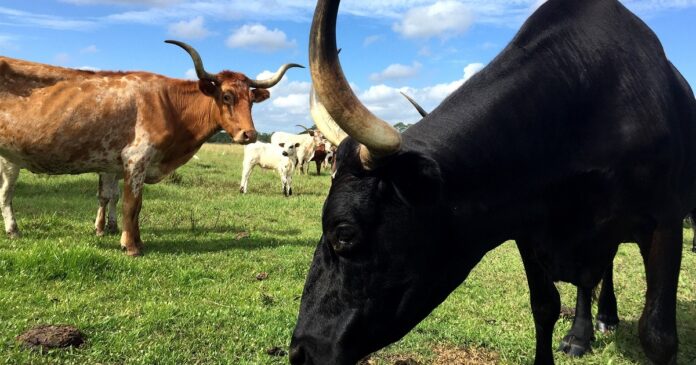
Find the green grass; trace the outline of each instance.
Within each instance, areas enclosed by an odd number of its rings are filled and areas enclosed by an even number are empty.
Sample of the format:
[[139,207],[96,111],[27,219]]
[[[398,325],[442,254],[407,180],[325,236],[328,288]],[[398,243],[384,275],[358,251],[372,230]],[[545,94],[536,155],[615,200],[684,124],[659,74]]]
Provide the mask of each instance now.
[[[256,169],[250,178],[248,195],[238,194],[241,165],[241,147],[206,145],[195,160],[178,170],[181,180],[146,187],[141,219],[142,236],[145,241],[145,257],[127,258],[119,251],[118,236],[95,237],[92,224],[96,210],[96,175],[45,177],[22,172],[14,204],[23,238],[16,240],[0,239],[0,364],[286,364],[288,357],[270,357],[265,350],[277,346],[286,349],[296,318],[304,280],[320,231],[321,208],[330,182],[329,176],[294,176],[292,198],[282,197],[279,176],[274,172]],[[466,346],[497,354],[501,363],[520,364],[533,362],[534,338],[526,281],[514,242],[508,242],[486,256],[467,280],[450,298],[403,340],[372,357],[377,364],[393,364],[395,357],[411,357],[426,365],[435,359],[434,348]],[[556,353],[557,364],[646,364],[637,337],[637,323],[643,303],[644,273],[636,245],[625,244],[616,257],[616,285],[622,323],[616,333],[598,337],[592,354],[576,361]],[[678,297],[680,364],[696,364],[696,255],[685,251]],[[44,354],[23,349],[14,338],[36,324],[72,324],[87,334],[87,343],[80,349],[50,351]],[[575,291],[570,285],[560,284],[564,304],[573,306]],[[553,342],[558,343],[571,322],[559,320]],[[691,240],[691,230],[685,228],[685,248]],[[267,271],[268,279],[259,282],[254,276]]]

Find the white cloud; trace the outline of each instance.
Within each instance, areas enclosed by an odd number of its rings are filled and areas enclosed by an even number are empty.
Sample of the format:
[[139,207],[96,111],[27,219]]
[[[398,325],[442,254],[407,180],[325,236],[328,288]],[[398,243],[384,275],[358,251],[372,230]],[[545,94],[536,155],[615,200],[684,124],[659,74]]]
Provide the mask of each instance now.
[[17,39],[15,37],[10,35],[4,34],[0,34],[0,49],[12,49],[16,48],[16,46],[13,42]]
[[384,37],[381,35],[370,35],[372,36],[367,36],[363,41],[363,46],[367,47],[377,42],[381,41]]
[[182,0],[59,0],[62,2],[68,3],[76,5],[96,5],[103,4],[126,5],[149,6],[165,6],[177,4],[182,2]]
[[429,6],[412,8],[404,16],[401,21],[393,25],[392,29],[397,32],[408,38],[428,38],[436,36],[446,38],[463,33],[470,27],[473,22],[473,14],[469,7],[458,1],[446,0],[444,1],[439,1]]
[[85,65],[87,66],[81,66],[76,69],[82,70],[89,71],[101,71],[101,69],[96,67]]
[[197,80],[198,78],[196,72],[194,68],[189,68],[185,73],[185,78],[191,80]]
[[415,76],[418,72],[422,66],[419,62],[414,62],[411,66],[399,64],[393,64],[388,66],[387,68],[380,72],[371,74],[369,78],[374,82],[382,82],[386,80],[397,80],[409,78]]
[[173,36],[178,38],[189,39],[201,39],[213,34],[205,28],[204,22],[204,18],[202,16],[198,16],[188,21],[182,20],[182,21],[169,25],[169,34]]
[[[420,88],[406,87],[395,88],[382,84],[372,86],[365,90],[361,90],[355,85],[351,83],[351,87],[358,97],[365,105],[369,109],[379,117],[393,124],[399,122],[412,123],[422,119],[417,112],[399,92],[403,92],[414,98],[428,111],[432,109],[467,80],[483,68],[483,64],[473,63],[464,67],[462,77],[454,81]],[[295,124],[313,125],[308,109],[310,82],[291,81],[292,75],[288,73],[278,85],[271,89],[271,99],[254,107],[253,112],[254,123],[259,131],[268,132],[281,130],[286,131],[296,131]],[[256,79],[264,79],[273,75],[272,71],[265,71],[257,75]]]
[[53,59],[54,63],[61,65],[66,65],[71,59],[70,55],[68,53],[62,52],[55,55],[54,55]]
[[80,50],[80,53],[96,53],[99,51],[96,45],[90,45]]
[[92,20],[81,20],[65,18],[57,16],[28,12],[4,7],[0,7],[0,23],[4,23],[8,25],[23,26],[28,26],[60,30],[81,30],[83,31],[91,29],[97,26],[96,22]]
[[241,27],[234,31],[228,38],[226,42],[227,46],[233,48],[247,48],[253,50],[257,50],[265,52],[270,52],[285,48],[296,47],[296,40],[289,41],[285,33],[278,29],[270,30],[263,25],[259,24],[249,24]]

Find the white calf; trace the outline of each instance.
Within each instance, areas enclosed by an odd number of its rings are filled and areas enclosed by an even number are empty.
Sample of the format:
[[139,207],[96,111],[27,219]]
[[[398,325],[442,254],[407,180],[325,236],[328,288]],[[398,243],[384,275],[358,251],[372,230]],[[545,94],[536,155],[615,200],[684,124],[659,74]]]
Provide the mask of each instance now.
[[310,134],[295,134],[284,132],[276,132],[271,135],[271,144],[287,143],[285,144],[295,144],[299,143],[301,145],[297,148],[296,161],[296,168],[299,168],[301,174],[305,174],[308,169],[308,163],[314,156],[314,152],[317,146],[323,143],[323,138],[320,132],[310,130]]
[[260,142],[256,142],[245,146],[244,153],[242,177],[240,184],[240,192],[246,194],[249,177],[253,168],[257,165],[267,169],[275,169],[280,174],[283,193],[286,197],[292,195],[292,190],[291,185],[297,150],[300,144],[284,143],[272,144]]

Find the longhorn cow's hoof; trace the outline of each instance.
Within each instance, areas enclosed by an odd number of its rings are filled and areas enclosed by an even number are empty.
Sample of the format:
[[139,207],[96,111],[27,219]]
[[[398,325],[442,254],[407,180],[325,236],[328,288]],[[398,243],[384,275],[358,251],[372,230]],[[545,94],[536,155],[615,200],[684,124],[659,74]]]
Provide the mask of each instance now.
[[130,257],[134,257],[143,256],[142,251],[141,249],[137,247],[129,249],[124,247],[123,249],[126,255]]
[[111,235],[115,234],[120,233],[120,230],[117,224],[115,223],[111,224],[107,224],[106,226],[105,233]]
[[95,234],[97,237],[101,237],[105,235],[105,231],[100,229],[95,229]]
[[574,335],[568,335],[563,338],[559,350],[563,352],[572,357],[580,357],[591,351],[590,340],[584,340],[579,338]]
[[16,239],[21,237],[21,235],[19,231],[12,231],[10,232],[6,232],[8,238],[11,239]]

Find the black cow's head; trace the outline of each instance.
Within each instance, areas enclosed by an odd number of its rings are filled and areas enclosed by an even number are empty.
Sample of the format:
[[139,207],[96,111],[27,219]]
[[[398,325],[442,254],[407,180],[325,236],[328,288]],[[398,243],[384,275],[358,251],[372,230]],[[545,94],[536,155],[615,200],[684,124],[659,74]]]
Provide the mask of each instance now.
[[[335,25],[338,1],[319,0],[311,33],[310,60],[315,93],[312,97],[312,114],[317,125],[332,143],[340,144],[336,156],[336,172],[324,207],[322,220],[323,234],[317,247],[305,285],[298,322],[292,338],[290,360],[293,365],[328,364],[345,365],[354,364],[364,356],[402,337],[440,303],[462,280],[461,275],[451,275],[453,254],[445,249],[446,244],[444,226],[440,212],[443,183],[437,162],[414,149],[401,147],[401,136],[390,125],[371,114],[355,97],[338,64],[335,42]],[[341,141],[338,137],[342,129],[350,136]],[[331,125],[334,119],[340,128]]]

